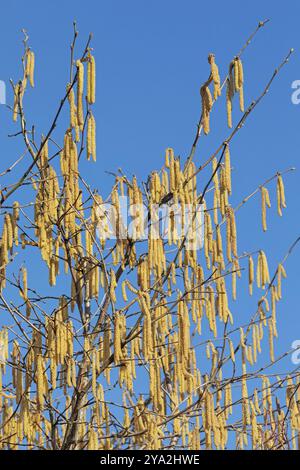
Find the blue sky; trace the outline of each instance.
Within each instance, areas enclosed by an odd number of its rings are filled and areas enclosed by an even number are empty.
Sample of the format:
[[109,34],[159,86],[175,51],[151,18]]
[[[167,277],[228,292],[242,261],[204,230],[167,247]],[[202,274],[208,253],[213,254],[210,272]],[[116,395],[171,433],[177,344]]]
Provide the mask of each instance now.
[[[290,61],[273,84],[270,92],[250,117],[245,127],[235,138],[231,148],[233,171],[233,207],[270,176],[291,166],[298,170],[284,177],[288,207],[280,220],[276,214],[276,189],[274,183],[269,186],[272,208],[268,213],[268,232],[263,235],[260,220],[260,200],[257,196],[238,213],[239,252],[264,249],[269,257],[271,271],[284,256],[289,246],[300,233],[299,210],[299,151],[300,107],[291,103],[292,82],[300,78],[300,55],[299,32],[300,3],[296,1],[281,2],[267,1],[238,2],[234,1],[206,3],[194,0],[152,0],[70,1],[39,2],[31,0],[21,2],[12,0],[1,6],[0,42],[1,46],[0,78],[8,84],[11,77],[15,82],[20,76],[20,58],[22,50],[21,28],[26,28],[30,37],[30,44],[36,55],[36,88],[27,95],[28,120],[37,124],[37,132],[45,133],[51,122],[64,91],[69,72],[69,48],[72,37],[72,21],[76,19],[80,35],[78,42],[80,54],[90,32],[94,34],[92,43],[97,64],[97,102],[94,108],[97,124],[97,163],[82,163],[83,176],[104,196],[108,195],[112,180],[104,171],[113,171],[120,167],[129,175],[135,174],[141,179],[146,179],[150,171],[162,167],[165,147],[171,147],[184,159],[188,153],[193,140],[200,109],[199,86],[208,78],[207,55],[214,52],[222,77],[226,75],[229,62],[242,46],[259,21],[268,18],[272,19],[258,34],[243,56],[245,75],[245,99],[247,105],[260,93],[276,67],[292,47],[296,49]],[[299,303],[300,245],[293,253],[286,265],[288,276],[284,289],[284,299],[278,307],[278,320],[280,339],[276,343],[277,354],[290,348],[292,341],[300,338]],[[212,113],[212,134],[200,141],[195,158],[196,164],[201,164],[227,135],[225,102],[221,99]],[[20,148],[19,140],[8,140],[4,137],[15,129],[9,111],[0,105],[1,172],[16,159]],[[241,292],[238,298],[240,308],[235,313],[245,318],[252,314],[256,304]],[[286,360],[281,370],[293,367],[291,361]],[[60,139],[64,123],[59,123],[57,135]],[[12,94],[7,84],[8,103],[12,102]]]

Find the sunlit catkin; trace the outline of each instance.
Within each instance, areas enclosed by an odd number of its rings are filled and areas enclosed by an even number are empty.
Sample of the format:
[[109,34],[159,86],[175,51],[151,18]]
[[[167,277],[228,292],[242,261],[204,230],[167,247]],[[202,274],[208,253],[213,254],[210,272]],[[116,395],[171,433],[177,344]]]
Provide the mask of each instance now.
[[226,184],[228,191],[228,192],[230,195],[232,191],[231,178],[231,168],[230,153],[229,146],[227,143],[225,150],[225,164]]
[[18,115],[19,111],[19,105],[21,98],[21,90],[20,85],[19,83],[15,85],[14,90],[14,94],[13,113],[13,121],[16,122],[17,120]]
[[211,67],[211,73],[214,84],[214,100],[216,100],[221,94],[220,79],[218,67],[215,62],[215,58],[214,54],[210,54],[208,57],[208,61]]
[[273,323],[272,319],[269,319],[268,323],[269,335],[269,348],[270,358],[273,363],[275,361],[274,354],[274,342],[273,344],[274,332]]
[[209,133],[210,129],[210,112],[212,108],[213,102],[210,90],[208,86],[204,85],[205,86],[201,87],[200,92],[202,100],[202,120],[204,133],[207,135]]
[[23,283],[22,291],[24,299],[26,300],[28,295],[27,289],[27,271],[26,267],[23,267],[22,270],[22,285]]
[[92,113],[90,112],[89,114],[87,126],[87,159],[89,160],[90,156],[92,156],[93,161],[96,161],[96,126],[95,119]]
[[266,285],[270,283],[270,278],[268,264],[267,259],[265,253],[261,250],[259,253],[257,265],[256,277],[257,281],[257,287],[262,288],[264,289]]
[[95,60],[94,58],[90,53],[88,57],[87,79],[87,99],[89,104],[93,104],[95,103],[95,99],[96,79],[96,73]]
[[114,317],[114,360],[116,365],[119,365],[121,360],[122,360],[122,347],[121,343],[122,329],[122,322],[120,317],[120,313],[116,310]]
[[70,109],[70,126],[73,128],[75,128],[77,124],[77,112],[75,102],[75,96],[73,86],[72,89],[70,84],[67,85],[68,98]]
[[229,73],[229,78],[227,78],[226,85],[226,99],[227,119],[227,123],[229,128],[232,128],[232,105],[233,91],[232,76],[231,67]]
[[83,112],[83,98],[84,76],[84,68],[83,63],[79,60],[76,61],[77,71],[77,116],[78,124],[81,129],[83,128],[84,121]]
[[248,261],[248,276],[249,294],[251,295],[253,294],[253,290],[254,274],[254,264],[252,256],[249,256]]
[[238,88],[239,94],[240,108],[241,112],[244,112],[244,86],[243,88],[244,82],[244,77],[243,66],[241,61],[240,58],[239,58],[237,62],[238,74]]
[[31,87],[34,87],[34,77],[35,59],[35,55],[33,51],[32,50],[28,50],[26,56],[25,76],[25,77],[29,77],[29,79]]
[[40,408],[42,408],[44,403],[44,393],[47,391],[45,390],[44,363],[43,356],[38,354],[37,359],[36,379],[37,393],[37,401]]
[[265,187],[261,187],[261,196],[262,214],[262,223],[263,231],[266,231],[267,229],[266,214],[266,207],[271,207],[271,204],[268,190]]
[[278,265],[277,272],[277,293],[278,299],[281,299],[282,297],[282,277],[286,279],[287,275],[283,265],[281,263]]
[[279,216],[282,216],[282,208],[286,208],[285,193],[283,181],[282,176],[279,174],[278,173],[277,180],[277,211]]

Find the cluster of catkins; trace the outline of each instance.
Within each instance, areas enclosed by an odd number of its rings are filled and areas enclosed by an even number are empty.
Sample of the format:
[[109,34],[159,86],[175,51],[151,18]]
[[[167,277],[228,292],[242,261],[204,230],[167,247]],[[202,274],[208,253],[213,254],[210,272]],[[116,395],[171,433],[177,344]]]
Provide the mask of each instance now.
[[[205,134],[210,133],[210,113],[214,103],[221,95],[222,87],[218,67],[215,62],[215,57],[213,53],[208,56],[208,60],[211,70],[210,76],[206,83],[201,87],[200,91],[202,102],[202,119],[201,123]],[[244,79],[243,66],[240,57],[236,57],[230,64],[229,71],[226,81],[226,96],[227,116],[227,120],[229,128],[232,128],[232,104],[235,93],[239,93],[239,98],[240,110],[244,113]],[[212,82],[213,84],[213,96],[209,87]]]
[[[26,266],[22,266],[19,277],[13,283],[23,300],[21,306],[6,306],[16,323],[15,328],[3,327],[0,334],[0,448],[91,449],[149,448],[225,449],[229,444],[229,435],[235,432],[237,448],[270,449],[287,447],[290,439],[294,448],[299,446],[300,418],[299,375],[270,378],[262,372],[253,376],[248,370],[257,363],[265,345],[264,336],[267,330],[271,364],[275,361],[274,340],[277,336],[276,306],[282,296],[281,281],[286,275],[283,264],[279,264],[272,281],[265,251],[239,256],[237,240],[236,211],[229,202],[232,191],[230,151],[228,142],[224,147],[224,162],[212,159],[210,191],[203,195],[203,180],[197,181],[197,168],[191,159],[184,167],[172,148],[166,148],[164,165],[161,170],[152,172],[146,184],[140,185],[135,175],[131,180],[121,173],[117,175],[109,200],[114,210],[108,220],[101,195],[91,192],[80,176],[79,163],[85,132],[87,157],[96,160],[95,120],[90,107],[95,101],[95,61],[89,50],[77,63],[75,80],[66,86],[71,118],[59,153],[60,168],[54,169],[55,161],[50,154],[49,140],[43,136],[37,158],[38,177],[32,181],[35,195],[32,233],[22,225],[25,211],[15,202],[11,213],[5,213],[0,249],[1,293],[7,285],[7,265],[13,264],[19,240],[23,249],[39,251],[49,271],[49,284],[53,289],[53,296],[39,296],[28,284]],[[236,317],[228,290],[228,277],[232,278],[232,300],[237,298],[237,277],[241,277],[243,260],[248,261],[249,294],[261,289],[255,316],[244,327],[233,327]],[[210,78],[201,88],[203,130],[208,134],[210,112],[222,89],[218,68],[213,54],[209,55]],[[231,112],[234,93],[239,93],[240,107],[243,112],[243,70],[240,58],[235,58],[230,64],[227,86],[228,125],[232,126]],[[23,80],[15,87],[14,120],[20,114],[27,77],[33,87],[34,54],[29,49],[26,54]],[[128,235],[119,200],[127,194],[130,212],[134,222]],[[286,205],[282,176],[277,174],[277,201],[279,216]],[[266,230],[266,207],[270,207],[270,193],[265,186],[261,188],[263,229]],[[151,208],[171,203],[164,214],[165,233],[161,233],[159,216]],[[86,115],[84,100],[84,64],[87,64]],[[188,225],[183,215],[187,206],[194,208]],[[200,231],[203,244],[186,244],[194,239]],[[182,220],[179,231],[176,211],[179,206]],[[70,279],[70,292],[65,287],[63,275]],[[286,403],[280,404],[284,387]],[[147,207],[146,219],[141,210],[142,205]],[[55,295],[62,285],[64,294]],[[115,239],[111,241],[113,223]],[[61,263],[65,273],[60,273]]]

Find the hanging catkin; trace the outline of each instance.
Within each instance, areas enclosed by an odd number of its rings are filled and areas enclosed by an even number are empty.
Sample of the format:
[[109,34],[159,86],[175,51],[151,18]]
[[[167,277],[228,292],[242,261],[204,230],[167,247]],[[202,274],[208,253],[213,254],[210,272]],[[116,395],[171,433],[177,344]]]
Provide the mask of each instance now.
[[244,81],[244,76],[243,67],[242,63],[240,59],[237,60],[238,76],[238,86],[239,96],[240,108],[241,112],[244,112],[244,87],[243,89]]
[[234,79],[233,72],[234,64],[232,61],[229,66],[229,70],[228,77],[226,81],[226,98],[227,118],[227,123],[229,128],[232,128],[232,101],[235,87],[234,86]]
[[268,264],[267,259],[265,253],[261,250],[259,253],[257,265],[256,277],[257,279],[257,287],[260,288],[264,289],[266,285],[270,283],[270,278]]
[[149,297],[147,294],[143,295],[139,294],[139,302],[142,311],[144,315],[143,332],[143,353],[145,361],[149,361],[151,359],[153,351],[153,337],[152,328],[151,313],[149,309]]
[[114,317],[114,360],[116,365],[119,365],[121,361],[123,356],[122,353],[122,343],[121,345],[122,337],[122,320],[118,311],[116,311]]
[[115,290],[117,286],[117,283],[114,270],[112,269],[111,268],[110,275],[110,297],[112,302],[115,303],[116,301],[116,297]]
[[231,167],[230,154],[229,145],[227,144],[225,148],[225,166],[226,184],[228,191],[228,192],[230,195],[232,191],[231,178]]
[[89,104],[94,104],[95,102],[95,97],[96,79],[95,60],[94,58],[90,53],[88,57],[87,78],[87,99]]
[[37,357],[36,381],[37,391],[37,400],[39,408],[42,408],[44,403],[44,395],[47,391],[47,379],[45,373],[45,366],[43,356],[39,354]]
[[248,258],[248,278],[249,290],[249,294],[252,295],[253,293],[254,272],[254,264],[252,256],[250,255]]
[[81,130],[83,129],[84,120],[83,113],[83,98],[84,76],[84,68],[83,63],[79,60],[76,61],[77,71],[77,118],[78,124]]
[[204,85],[205,86],[201,87],[200,92],[202,100],[202,120],[204,133],[207,135],[209,133],[210,129],[210,112],[212,108],[213,102],[210,90],[208,86]]
[[214,100],[216,100],[221,94],[220,79],[218,67],[215,62],[215,58],[214,54],[210,54],[208,57],[208,61],[211,67],[211,71],[212,79],[214,83]]
[[267,231],[266,212],[266,207],[270,208],[271,206],[271,204],[268,190],[264,187],[261,187],[261,196],[262,214],[262,223],[263,231]]
[[281,299],[282,297],[282,277],[284,278],[288,277],[287,276],[286,272],[282,264],[281,263],[278,265],[277,272],[277,293],[278,299]]
[[21,99],[21,88],[19,83],[15,85],[14,90],[14,95],[13,114],[13,121],[16,122],[17,120],[19,109],[19,103]]
[[282,216],[282,208],[286,208],[285,193],[283,181],[282,176],[279,174],[278,173],[277,180],[277,211],[279,216]]
[[234,209],[228,206],[226,210],[227,232],[227,255],[228,261],[232,261],[232,256],[236,257],[238,256],[237,251],[237,238],[236,229],[235,218]]
[[34,76],[35,60],[35,56],[33,51],[32,50],[28,50],[26,56],[26,57],[25,78],[29,77],[29,79],[31,87],[34,87]]
[[77,124],[77,112],[75,102],[75,96],[73,86],[72,89],[70,84],[67,85],[68,98],[70,109],[70,124],[71,128],[76,128]]
[[92,113],[90,112],[89,114],[87,126],[87,159],[89,160],[91,155],[94,162],[95,160],[96,162],[96,126],[95,119]]
[[232,128],[232,101],[235,93],[239,91],[239,98],[240,110],[244,113],[244,92],[243,88],[244,82],[244,76],[242,63],[239,57],[236,57],[230,64],[229,68],[229,72],[227,80],[226,102],[227,104],[227,120],[229,128]]
[[22,292],[24,300],[26,300],[28,295],[27,290],[27,271],[26,267],[23,267],[22,270],[22,285],[23,283]]
[[272,319],[269,319],[268,323],[269,331],[269,348],[270,358],[273,363],[275,361],[274,354],[274,342],[273,344],[274,332],[273,323]]

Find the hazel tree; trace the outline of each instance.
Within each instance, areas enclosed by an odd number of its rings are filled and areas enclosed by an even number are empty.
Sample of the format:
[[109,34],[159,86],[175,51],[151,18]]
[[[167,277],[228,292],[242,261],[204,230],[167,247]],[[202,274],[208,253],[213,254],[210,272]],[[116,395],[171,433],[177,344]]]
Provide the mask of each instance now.
[[[285,206],[284,178],[294,169],[289,168],[272,175],[236,206],[232,205],[231,143],[270,89],[273,82],[292,54],[292,49],[275,70],[257,98],[249,104],[244,101],[243,57],[252,40],[265,25],[265,21],[260,23],[229,65],[228,73],[220,72],[214,54],[208,55],[207,80],[200,88],[201,113],[190,155],[179,159],[172,147],[166,148],[160,171],[154,171],[141,182],[119,170],[115,174],[110,194],[105,198],[84,179],[80,171],[83,159],[96,161],[96,121],[93,112],[96,90],[96,68],[90,36],[82,53],[78,52],[76,23],[71,50],[70,79],[49,129],[37,136],[34,123],[29,123],[26,111],[34,85],[35,56],[25,31],[20,81],[12,82],[14,101],[11,107],[15,135],[22,138],[21,157],[1,173],[0,309],[0,448],[13,450],[24,449],[72,450],[83,449],[265,449],[271,450],[299,448],[300,414],[300,375],[297,367],[284,374],[270,373],[291,351],[277,357],[274,343],[278,336],[276,310],[282,296],[282,280],[286,277],[285,264],[298,240],[292,245],[274,273],[269,271],[267,253],[258,246],[255,252],[239,253],[236,219],[239,211],[250,199],[257,197],[261,206],[262,230],[267,231],[267,211],[276,200],[278,215],[282,216]],[[200,163],[194,158],[198,142],[210,132],[213,108],[222,107],[221,96],[226,96],[228,135]],[[255,309],[243,324],[236,312],[237,279],[245,276],[249,286],[241,295],[257,297]],[[37,275],[31,267],[33,259],[38,259],[39,271],[48,273],[48,282],[34,283]],[[234,107],[239,108],[239,121],[235,123],[231,113]],[[26,163],[24,173],[18,174],[20,158]],[[62,136],[57,127],[58,122],[66,130]],[[9,174],[14,183],[5,182]]]

